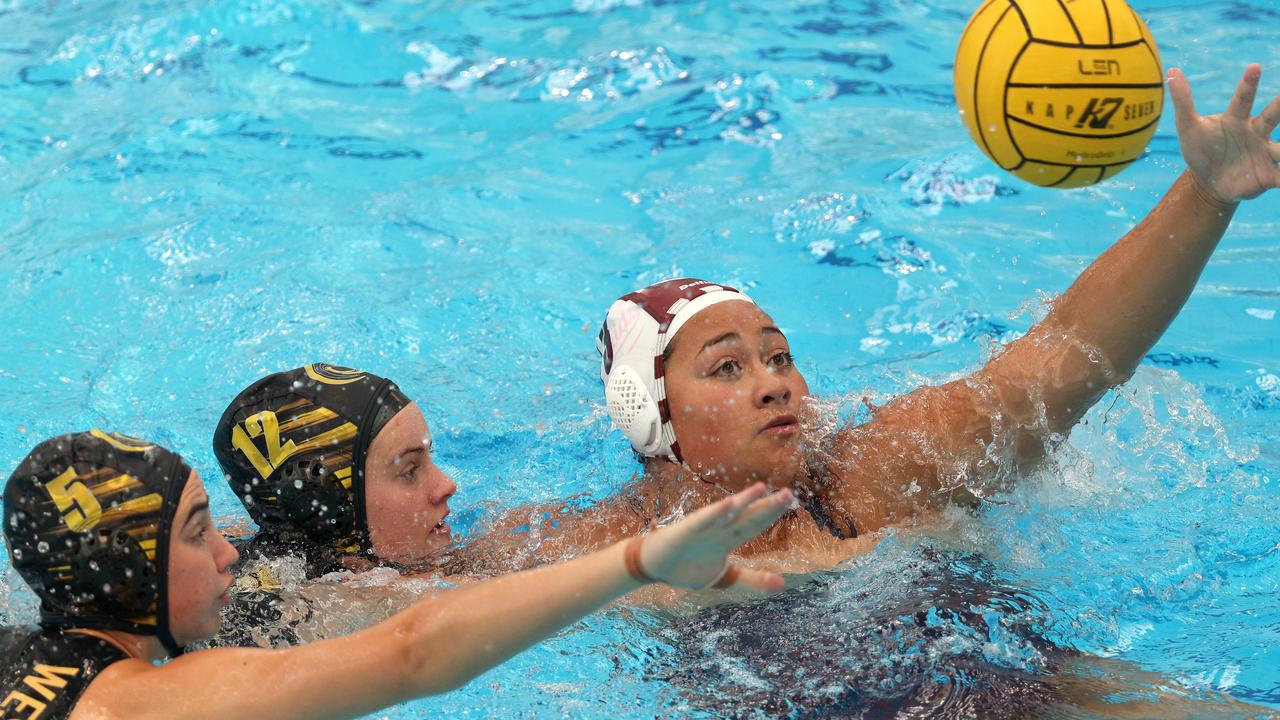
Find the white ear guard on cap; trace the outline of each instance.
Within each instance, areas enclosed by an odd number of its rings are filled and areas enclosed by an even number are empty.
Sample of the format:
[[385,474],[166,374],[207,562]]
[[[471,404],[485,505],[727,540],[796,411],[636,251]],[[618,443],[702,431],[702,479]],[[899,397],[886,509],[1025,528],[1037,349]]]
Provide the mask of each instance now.
[[651,457],[664,457],[676,463],[683,463],[667,406],[663,357],[670,342],[685,322],[702,310],[720,302],[735,300],[752,302],[749,297],[732,288],[694,279],[677,279],[656,284],[625,296],[611,305],[597,344],[602,360],[601,376],[605,386],[605,399],[610,416],[639,453]]
[[624,365],[616,367],[608,378],[605,389],[606,404],[610,415],[614,422],[631,441],[637,451],[647,455],[655,455],[661,446],[661,416],[657,405],[643,380],[633,368]]

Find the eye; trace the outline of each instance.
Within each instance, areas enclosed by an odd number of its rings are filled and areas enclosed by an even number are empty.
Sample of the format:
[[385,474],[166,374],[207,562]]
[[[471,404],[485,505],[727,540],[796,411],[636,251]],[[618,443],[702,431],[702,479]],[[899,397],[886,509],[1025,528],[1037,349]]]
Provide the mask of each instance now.
[[731,377],[736,374],[739,368],[739,363],[735,360],[726,360],[716,366],[713,371],[713,375],[723,377]]
[[413,482],[418,467],[418,463],[408,463],[397,476],[408,482]]
[[783,368],[791,367],[793,365],[794,361],[793,355],[789,352],[785,351],[781,351],[769,357],[769,364],[774,367]]

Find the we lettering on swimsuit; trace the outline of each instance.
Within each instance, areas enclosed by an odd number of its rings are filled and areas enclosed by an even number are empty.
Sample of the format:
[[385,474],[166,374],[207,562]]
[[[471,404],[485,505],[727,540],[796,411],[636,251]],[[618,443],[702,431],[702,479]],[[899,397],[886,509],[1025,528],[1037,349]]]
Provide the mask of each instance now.
[[74,678],[80,674],[80,668],[36,664],[32,673],[23,677],[23,684],[43,698],[43,702],[21,691],[15,690],[8,693],[0,707],[4,712],[4,720],[35,720],[43,715],[48,706],[57,696],[59,691],[66,688],[68,678]]

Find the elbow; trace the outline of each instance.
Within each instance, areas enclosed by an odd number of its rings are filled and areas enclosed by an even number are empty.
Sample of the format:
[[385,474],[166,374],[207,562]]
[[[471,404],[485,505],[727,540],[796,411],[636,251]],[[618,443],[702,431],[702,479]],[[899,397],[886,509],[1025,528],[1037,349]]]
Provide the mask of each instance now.
[[1002,415],[1014,421],[1014,425],[1024,431],[1040,434],[1066,434],[1107,392],[1128,380],[1137,366],[1123,363],[1117,363],[1097,349],[1080,343],[1065,335],[1062,342],[1052,343],[1041,342],[1033,348],[1036,352],[1015,362],[1003,363],[998,360],[982,373],[982,380],[993,392],[993,398]]
[[1057,434],[1065,435],[1110,391],[1128,381],[1133,376],[1134,368],[1124,368],[1122,372],[1116,372],[1109,369],[1092,374],[1083,374],[1073,383],[1051,388],[1044,399],[1046,407],[1045,418],[1048,430]]
[[394,623],[390,630],[396,650],[396,664],[406,696],[410,698],[441,694],[460,688],[472,678],[465,663],[459,662],[449,650],[451,639],[448,625],[442,621],[441,613],[415,613],[416,617],[404,618]]

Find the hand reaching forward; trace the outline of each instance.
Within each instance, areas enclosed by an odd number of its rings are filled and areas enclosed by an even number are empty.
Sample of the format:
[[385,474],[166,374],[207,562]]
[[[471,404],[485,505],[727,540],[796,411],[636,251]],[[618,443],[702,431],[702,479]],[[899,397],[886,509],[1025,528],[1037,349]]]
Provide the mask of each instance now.
[[1251,116],[1262,68],[1255,63],[1247,67],[1226,112],[1219,115],[1202,116],[1196,112],[1189,83],[1180,69],[1174,68],[1169,71],[1168,86],[1175,110],[1177,128],[1183,156],[1202,189],[1215,199],[1228,204],[1257,197],[1271,188],[1280,187],[1280,144],[1270,139],[1280,122],[1280,95],[1272,100],[1258,116]]
[[769,527],[794,505],[794,497],[788,488],[766,496],[764,484],[758,483],[749,488],[696,511],[680,521],[658,529],[645,538],[639,549],[640,570],[655,580],[680,588],[693,589],[734,584],[759,592],[775,592],[784,588],[785,582],[778,573],[736,568],[727,561],[727,554]]

